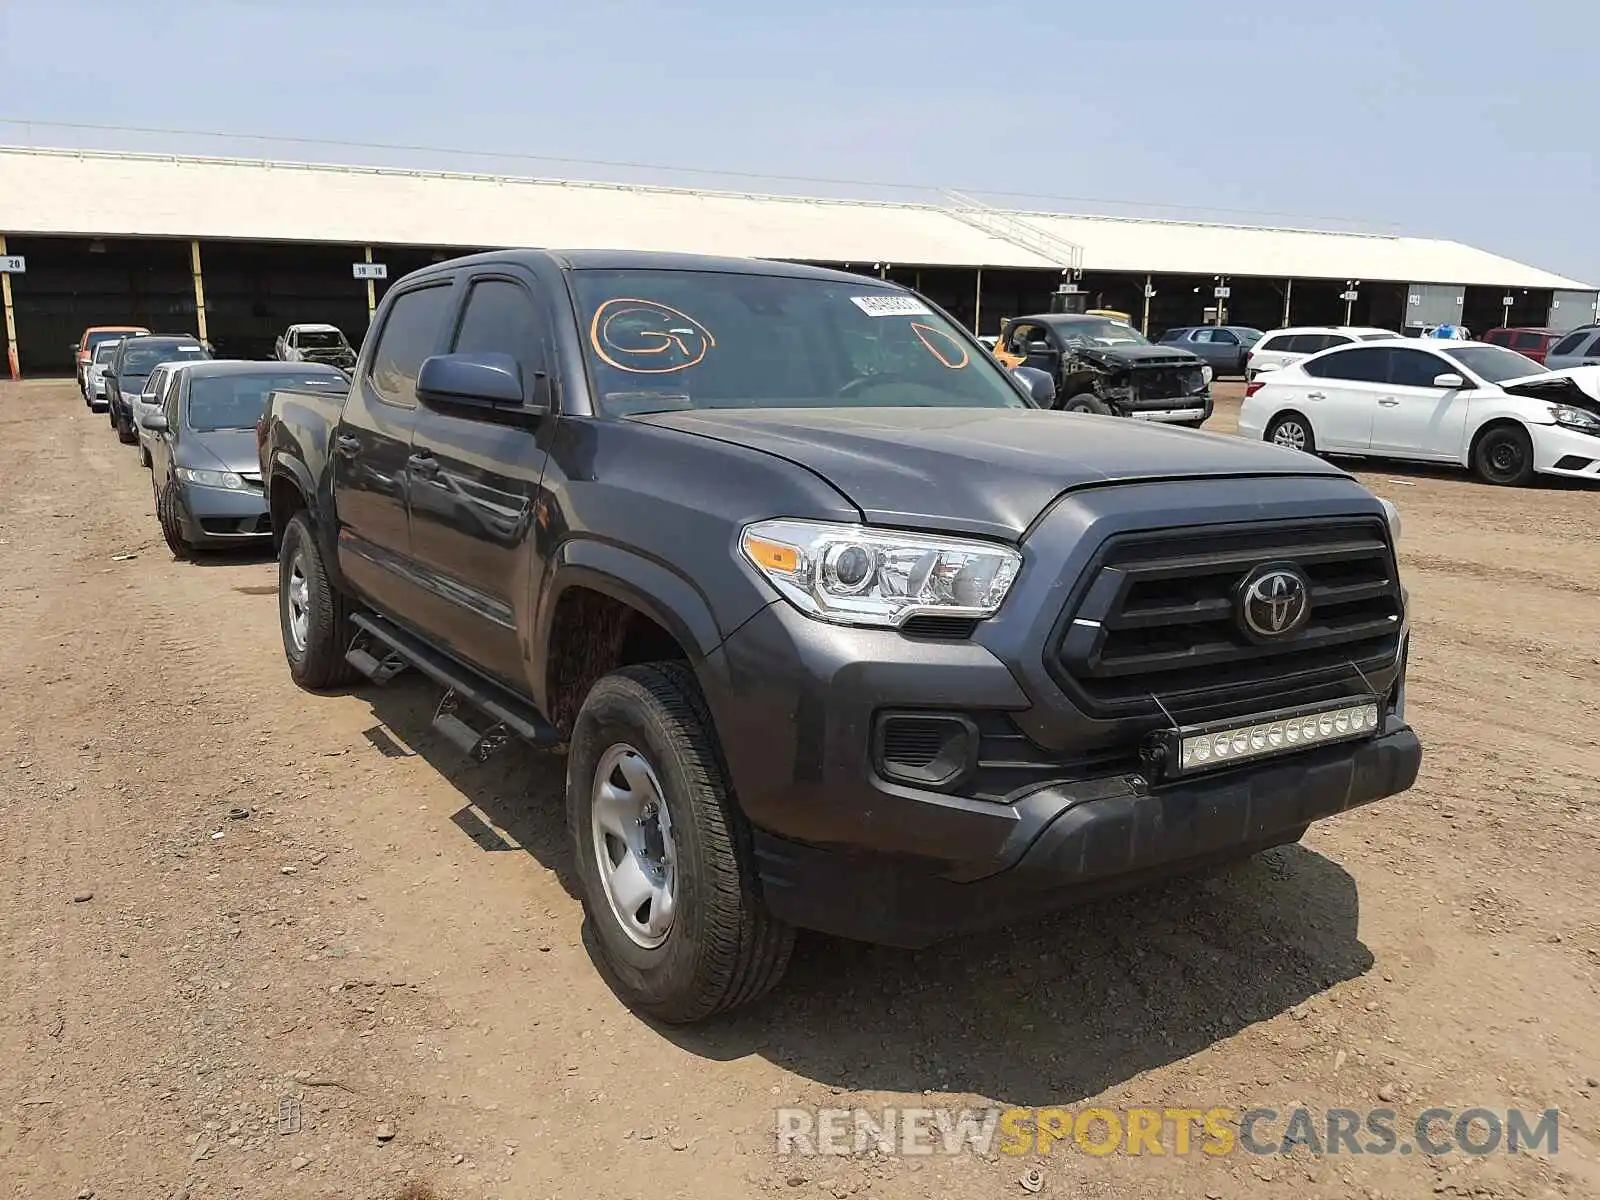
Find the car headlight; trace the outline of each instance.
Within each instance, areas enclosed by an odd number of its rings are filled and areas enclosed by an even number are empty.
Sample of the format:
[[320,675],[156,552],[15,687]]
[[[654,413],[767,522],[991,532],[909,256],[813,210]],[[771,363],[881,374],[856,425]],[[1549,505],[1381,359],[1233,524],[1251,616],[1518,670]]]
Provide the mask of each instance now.
[[867,528],[855,525],[780,519],[755,523],[744,529],[740,546],[747,559],[795,606],[811,617],[842,624],[895,628],[919,613],[984,619],[997,612],[1022,563],[1018,551],[991,543]]
[[1390,530],[1393,541],[1397,544],[1401,537],[1402,524],[1399,510],[1394,503],[1386,499],[1380,498],[1380,503],[1383,508],[1386,520]]
[[179,479],[196,485],[233,490],[242,490],[246,487],[244,481],[238,474],[228,471],[220,471],[179,467],[174,470]]
[[1563,405],[1551,405],[1548,410],[1556,423],[1564,427],[1588,433],[1600,434],[1600,418],[1587,410]]
[[1207,364],[1201,366],[1201,370],[1203,382],[1208,385],[1213,381],[1215,373],[1213,369]]

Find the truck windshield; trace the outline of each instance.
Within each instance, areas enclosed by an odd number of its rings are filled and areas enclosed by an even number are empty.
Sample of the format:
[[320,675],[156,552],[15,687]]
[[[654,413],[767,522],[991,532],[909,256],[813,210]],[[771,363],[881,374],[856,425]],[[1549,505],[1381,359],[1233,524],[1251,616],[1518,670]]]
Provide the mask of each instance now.
[[584,343],[599,409],[609,415],[701,408],[854,407],[1030,407],[992,359],[977,350],[968,337],[916,297],[872,282],[675,270],[583,270],[572,273]]
[[297,336],[297,345],[303,349],[339,349],[344,347],[345,341],[341,333],[330,331],[313,331],[301,330]]
[[1148,345],[1148,340],[1131,326],[1110,320],[1085,320],[1060,323],[1058,328],[1062,340],[1069,345]]

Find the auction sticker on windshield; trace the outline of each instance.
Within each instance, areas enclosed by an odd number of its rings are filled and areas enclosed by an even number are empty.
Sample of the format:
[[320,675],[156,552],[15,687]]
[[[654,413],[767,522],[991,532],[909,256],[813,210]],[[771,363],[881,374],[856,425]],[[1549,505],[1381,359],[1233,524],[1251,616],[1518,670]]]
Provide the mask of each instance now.
[[931,310],[922,302],[910,296],[878,294],[866,296],[852,296],[851,301],[867,315],[873,317],[898,316],[932,315]]

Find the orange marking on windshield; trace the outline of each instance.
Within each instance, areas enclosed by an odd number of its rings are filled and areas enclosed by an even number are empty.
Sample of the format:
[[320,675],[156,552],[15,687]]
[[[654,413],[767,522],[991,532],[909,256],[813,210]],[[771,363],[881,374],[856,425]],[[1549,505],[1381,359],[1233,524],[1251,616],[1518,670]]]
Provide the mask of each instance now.
[[[590,341],[597,357],[617,369],[634,374],[664,374],[682,371],[697,365],[716,344],[714,336],[699,322],[680,310],[655,301],[633,298],[614,298],[598,305],[591,322]],[[681,356],[682,361],[659,366],[660,356]],[[618,321],[629,327],[617,329]]]
[[[952,369],[962,369],[970,364],[970,356],[965,346],[949,333],[932,326],[913,321],[911,325],[911,329],[927,350],[946,367]],[[958,357],[948,356],[946,352],[940,349],[936,342],[941,342]]]

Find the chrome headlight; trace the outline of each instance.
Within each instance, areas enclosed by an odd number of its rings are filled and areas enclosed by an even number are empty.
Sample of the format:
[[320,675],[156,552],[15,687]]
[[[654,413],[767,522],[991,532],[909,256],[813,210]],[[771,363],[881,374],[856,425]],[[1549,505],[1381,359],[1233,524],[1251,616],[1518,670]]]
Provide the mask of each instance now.
[[1208,364],[1204,364],[1201,368],[1203,382],[1208,385],[1213,381],[1215,374],[1214,370]]
[[1396,544],[1400,540],[1402,528],[1401,516],[1397,507],[1394,503],[1386,499],[1380,498],[1380,503],[1384,510],[1385,518],[1391,533],[1392,539]]
[[1564,405],[1550,405],[1549,411],[1552,418],[1559,426],[1593,434],[1600,434],[1600,418],[1587,410]]
[[233,490],[244,490],[245,484],[241,476],[233,472],[177,467],[175,473],[179,479],[195,485]]
[[920,614],[976,618],[990,617],[998,610],[1021,565],[1021,555],[1012,548],[986,542],[874,529],[855,525],[780,519],[751,524],[741,534],[741,552],[789,602],[811,617],[841,624],[893,628]]

